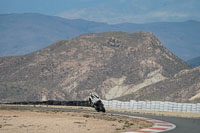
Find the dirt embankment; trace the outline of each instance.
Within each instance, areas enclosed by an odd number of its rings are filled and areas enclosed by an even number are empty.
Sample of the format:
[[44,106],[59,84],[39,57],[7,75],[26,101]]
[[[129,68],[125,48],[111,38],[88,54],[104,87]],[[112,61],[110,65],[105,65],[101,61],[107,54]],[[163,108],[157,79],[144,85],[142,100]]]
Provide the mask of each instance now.
[[132,131],[137,130],[143,128],[151,127],[153,123],[151,123],[137,119],[135,119],[119,116],[115,116],[107,114],[99,113],[98,114],[86,113],[65,112],[53,111],[47,111],[33,110],[35,111],[27,110],[15,110],[1,109],[0,107],[0,132],[3,133],[14,133],[12,132],[19,133],[55,133],[77,133],[81,132],[88,133],[104,133],[102,132],[111,133],[116,133],[126,131]]

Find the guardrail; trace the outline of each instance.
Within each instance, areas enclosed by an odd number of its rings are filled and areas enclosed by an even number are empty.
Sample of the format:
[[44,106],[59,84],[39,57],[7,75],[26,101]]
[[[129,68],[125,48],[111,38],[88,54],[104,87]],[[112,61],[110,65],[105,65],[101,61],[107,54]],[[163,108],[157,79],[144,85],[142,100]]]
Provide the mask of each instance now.
[[[172,102],[164,101],[166,102],[158,101],[136,101],[132,100],[125,102],[114,100],[110,101],[104,100],[102,100],[103,104],[104,104],[105,108],[126,109],[135,110],[142,110],[159,111],[178,112],[187,112],[200,113],[200,103],[195,104],[189,103],[180,103]],[[55,105],[74,106],[85,106],[89,107],[90,105],[88,101],[56,101],[51,100],[47,101],[35,101],[21,102],[5,103],[8,104],[14,104],[31,105]]]
[[[87,106],[89,107],[90,105],[88,101],[58,101],[51,100],[47,101],[29,101],[19,102],[5,103],[6,104],[14,104],[29,105],[57,105],[72,106]],[[3,104],[2,102],[1,104]]]
[[177,112],[187,112],[200,113],[200,103],[195,104],[187,103],[179,103],[171,102],[153,101],[137,101],[131,100],[128,102],[124,102],[115,100],[111,101],[102,100],[104,104],[105,108],[125,109],[138,110],[142,110],[159,111]]

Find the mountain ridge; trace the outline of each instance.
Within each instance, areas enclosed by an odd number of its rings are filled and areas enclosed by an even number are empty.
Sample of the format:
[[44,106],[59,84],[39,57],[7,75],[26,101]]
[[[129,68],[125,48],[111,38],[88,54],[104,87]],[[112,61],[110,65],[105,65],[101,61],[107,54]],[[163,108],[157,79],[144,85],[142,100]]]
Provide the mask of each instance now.
[[81,34],[86,33],[96,33],[112,31],[121,31],[133,33],[137,31],[153,32],[166,46],[171,51],[181,58],[187,60],[197,56],[199,56],[199,42],[200,22],[196,21],[176,22],[162,22],[158,23],[136,24],[122,24],[110,25],[105,23],[101,23],[79,19],[73,20],[66,19],[55,16],[51,16],[39,14],[31,13],[27,13],[23,14],[18,14],[0,15],[0,43],[1,47],[0,52],[0,56],[4,56],[21,55],[29,53],[43,48],[57,40],[62,40],[71,39]]

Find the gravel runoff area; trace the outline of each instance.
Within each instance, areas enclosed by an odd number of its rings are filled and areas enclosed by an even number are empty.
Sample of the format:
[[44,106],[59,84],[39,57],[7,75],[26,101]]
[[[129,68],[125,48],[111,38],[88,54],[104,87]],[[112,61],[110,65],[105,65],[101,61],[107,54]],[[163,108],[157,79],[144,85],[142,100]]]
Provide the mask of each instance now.
[[[69,112],[61,110],[61,111],[57,109],[53,111],[52,107],[56,107],[51,105],[51,110],[47,110],[49,106],[33,106],[27,105],[29,106],[13,105],[0,105],[0,132],[3,133],[41,133],[81,133],[79,132],[88,133],[104,133],[102,132],[111,133],[118,133],[132,130],[132,131],[153,126],[153,124],[149,122],[135,118],[131,118],[123,116],[118,116],[110,114],[102,113],[93,113],[73,112]],[[93,108],[77,107],[56,106],[58,108],[66,108],[89,109]]]

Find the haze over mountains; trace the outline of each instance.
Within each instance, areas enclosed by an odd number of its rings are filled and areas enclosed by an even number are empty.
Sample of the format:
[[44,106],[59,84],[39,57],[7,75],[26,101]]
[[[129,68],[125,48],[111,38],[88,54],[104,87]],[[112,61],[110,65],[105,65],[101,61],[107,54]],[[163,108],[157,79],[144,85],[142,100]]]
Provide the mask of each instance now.
[[83,33],[94,33],[110,31],[122,31],[129,32],[133,33],[137,31],[144,31],[153,32],[166,46],[166,47],[176,55],[185,60],[188,60],[195,57],[200,56],[199,52],[200,48],[200,22],[196,21],[176,22],[163,22],[143,24],[134,24],[126,23],[113,25],[109,25],[105,23],[101,23],[82,20],[79,19],[75,20],[71,20],[57,17],[31,13],[27,13],[23,14],[0,14],[0,45],[1,47],[0,52],[0,56],[20,55],[29,53],[43,48],[57,40],[65,39],[70,39],[74,37]]
[[187,61],[187,63],[191,65],[193,67],[195,67],[200,66],[200,55],[199,57],[193,58]]
[[145,100],[163,100],[182,102],[195,102],[199,100],[200,81],[199,76],[200,70],[199,68],[191,69],[187,63],[183,61],[172,53],[150,32],[139,32],[132,34],[121,32],[104,32],[106,33],[92,34],[84,34],[71,40],[67,40],[59,41],[41,50],[23,56],[7,57],[0,58],[0,101],[5,102],[53,100],[85,100],[90,92],[95,92],[104,99],[112,99],[119,98],[123,100],[131,98],[139,99],[145,97]]

